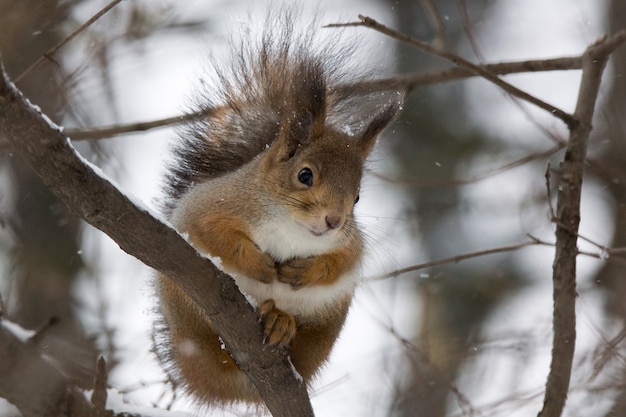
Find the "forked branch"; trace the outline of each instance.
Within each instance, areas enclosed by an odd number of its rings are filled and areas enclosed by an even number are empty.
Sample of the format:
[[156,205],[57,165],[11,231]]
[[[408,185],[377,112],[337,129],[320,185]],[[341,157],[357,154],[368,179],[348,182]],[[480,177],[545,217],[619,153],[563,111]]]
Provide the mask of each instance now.
[[592,121],[603,72],[610,55],[615,49],[626,41],[626,31],[622,31],[609,38],[604,37],[588,48],[583,55],[583,72],[574,117],[577,122],[570,126],[570,134],[564,158],[560,166],[561,173],[557,191],[555,256],[553,266],[553,322],[554,334],[551,365],[546,385],[543,408],[538,417],[557,417],[561,415],[565,404],[569,387],[576,341],[576,314],[575,310],[576,290],[576,258],[578,254],[577,244],[583,174],[588,142],[592,127]]

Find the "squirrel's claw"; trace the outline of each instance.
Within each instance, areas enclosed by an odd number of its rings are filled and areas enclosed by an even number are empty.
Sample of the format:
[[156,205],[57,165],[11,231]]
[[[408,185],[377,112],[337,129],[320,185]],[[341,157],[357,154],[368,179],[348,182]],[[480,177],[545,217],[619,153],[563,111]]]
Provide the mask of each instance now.
[[264,342],[271,346],[288,346],[296,333],[296,323],[293,316],[277,308],[276,308],[274,300],[269,299],[262,303],[259,309],[264,328]]

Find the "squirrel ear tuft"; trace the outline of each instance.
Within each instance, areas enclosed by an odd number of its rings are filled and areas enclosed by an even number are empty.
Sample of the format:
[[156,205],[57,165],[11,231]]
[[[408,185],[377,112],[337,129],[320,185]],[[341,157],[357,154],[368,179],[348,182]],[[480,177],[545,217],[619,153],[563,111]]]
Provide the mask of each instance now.
[[302,106],[310,110],[312,117],[312,132],[313,136],[318,136],[322,134],[324,129],[326,114],[326,79],[322,67],[320,63],[308,63],[303,72],[304,84],[303,91],[299,92],[301,94]]
[[275,146],[278,153],[277,158],[281,161],[285,161],[291,159],[297,152],[300,146],[308,144],[311,133],[311,129],[313,122],[313,115],[306,109],[299,109],[297,110],[287,110],[282,118],[278,136],[275,142]]
[[293,157],[301,145],[307,145],[312,138],[323,133],[326,113],[326,83],[321,65],[310,62],[302,62],[293,75],[298,84],[291,86],[291,99],[285,107],[277,140],[279,151],[278,159],[287,160]]
[[367,156],[371,151],[375,143],[378,136],[387,125],[394,119],[401,109],[401,102],[393,102],[387,106],[371,120],[367,126],[360,135],[359,142],[363,149],[364,155]]

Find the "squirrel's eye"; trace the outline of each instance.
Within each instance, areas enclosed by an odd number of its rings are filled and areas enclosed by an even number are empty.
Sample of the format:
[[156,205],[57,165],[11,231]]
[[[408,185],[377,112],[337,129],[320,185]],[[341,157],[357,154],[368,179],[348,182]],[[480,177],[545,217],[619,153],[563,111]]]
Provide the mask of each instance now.
[[309,168],[303,168],[298,174],[298,180],[302,183],[308,186],[312,186],[313,184],[313,173],[311,169]]
[[360,196],[358,193],[354,201],[355,206],[359,201],[360,199]]

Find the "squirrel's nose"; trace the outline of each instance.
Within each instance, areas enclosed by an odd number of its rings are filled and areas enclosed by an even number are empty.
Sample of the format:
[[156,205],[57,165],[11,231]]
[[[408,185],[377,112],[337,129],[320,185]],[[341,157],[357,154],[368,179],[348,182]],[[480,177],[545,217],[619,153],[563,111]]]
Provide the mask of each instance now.
[[340,228],[343,224],[344,220],[343,221],[343,216],[337,215],[326,215],[325,219],[327,226],[331,229],[336,229]]

